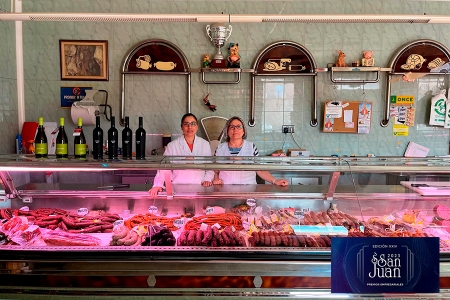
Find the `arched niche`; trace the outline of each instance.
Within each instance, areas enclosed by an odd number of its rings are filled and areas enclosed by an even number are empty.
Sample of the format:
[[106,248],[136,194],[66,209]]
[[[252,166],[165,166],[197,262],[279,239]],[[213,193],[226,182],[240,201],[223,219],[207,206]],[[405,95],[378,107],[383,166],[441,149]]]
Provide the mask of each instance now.
[[381,127],[388,127],[390,117],[389,113],[391,90],[391,81],[394,76],[401,76],[410,72],[418,75],[419,76],[440,76],[450,74],[450,50],[445,46],[437,41],[426,39],[421,39],[403,45],[395,52],[391,59],[389,64],[390,72],[387,78],[387,85],[385,101],[385,114],[384,118],[381,122]]
[[189,62],[180,48],[168,41],[160,39],[149,39],[138,43],[129,50],[125,56],[122,67],[121,90],[121,107],[120,124],[124,125],[125,107],[125,83],[126,75],[138,74],[141,75],[160,75],[164,76],[169,75],[187,75],[187,103],[187,111],[190,112],[191,101],[190,97],[191,77]]
[[316,98],[317,92],[317,65],[311,53],[302,45],[291,41],[278,41],[267,46],[257,55],[253,67],[254,73],[253,71],[251,82],[252,86],[250,110],[250,118],[248,125],[252,127],[256,125],[255,118],[255,76],[313,76],[314,92],[313,99],[314,106],[312,110],[312,115],[310,125],[314,127],[318,125],[317,118],[317,102]]

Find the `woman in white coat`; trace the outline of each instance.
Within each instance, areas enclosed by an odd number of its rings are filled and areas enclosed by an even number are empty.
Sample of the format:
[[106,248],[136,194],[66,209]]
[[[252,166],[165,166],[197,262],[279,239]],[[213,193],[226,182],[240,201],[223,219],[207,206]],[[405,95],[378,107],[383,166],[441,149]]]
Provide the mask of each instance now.
[[[205,140],[197,136],[198,124],[197,118],[192,113],[187,113],[182,117],[181,124],[181,128],[183,132],[183,136],[169,143],[164,153],[164,156],[211,156],[211,151],[210,144]],[[165,182],[165,172],[171,172],[172,184],[201,184],[204,186],[211,186],[214,175],[214,171],[194,170],[158,170],[158,171],[155,177],[153,186],[149,191],[150,197],[155,197],[160,190],[161,192]]]
[[[218,146],[215,153],[215,156],[259,156],[259,152],[254,144],[246,140],[247,135],[245,126],[243,120],[235,115],[234,117],[230,118],[226,124],[224,130],[224,134],[226,141]],[[215,171],[213,183],[214,185],[223,184],[257,184],[256,179],[256,174],[264,180],[275,185],[284,186],[288,186],[288,181],[285,179],[277,179],[271,175],[269,171],[227,171],[224,170],[220,171]]]

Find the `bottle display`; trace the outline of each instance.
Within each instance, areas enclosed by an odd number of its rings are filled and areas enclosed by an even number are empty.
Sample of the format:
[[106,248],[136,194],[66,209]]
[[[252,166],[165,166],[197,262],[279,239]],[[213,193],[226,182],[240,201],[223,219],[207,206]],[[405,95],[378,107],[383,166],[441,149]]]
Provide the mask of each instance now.
[[139,126],[135,133],[136,144],[135,149],[136,147],[135,153],[136,151],[136,159],[145,159],[145,155],[146,137],[146,132],[144,128],[143,127],[143,117],[139,117]]
[[115,127],[115,117],[111,115],[111,126],[109,130],[108,131],[108,158],[111,159],[117,159],[118,157],[118,131]]
[[131,159],[132,157],[132,131],[129,126],[129,118],[127,115],[125,118],[125,127],[122,131],[122,153],[123,159]]
[[60,125],[56,140],[56,157],[59,158],[68,158],[68,140],[64,127],[64,118],[60,118]]
[[94,130],[93,131],[93,148],[92,150],[94,159],[102,159],[103,157],[103,131],[101,127],[100,126],[100,116],[96,116],[96,126]]
[[82,118],[78,118],[78,126],[74,131],[74,137],[75,135],[74,142],[74,154],[75,158],[86,158],[86,141],[82,128]]
[[39,116],[38,123],[38,128],[34,142],[35,146],[34,145],[35,151],[35,157],[38,158],[47,158],[48,156],[48,151],[47,138],[45,133],[44,122],[43,118]]

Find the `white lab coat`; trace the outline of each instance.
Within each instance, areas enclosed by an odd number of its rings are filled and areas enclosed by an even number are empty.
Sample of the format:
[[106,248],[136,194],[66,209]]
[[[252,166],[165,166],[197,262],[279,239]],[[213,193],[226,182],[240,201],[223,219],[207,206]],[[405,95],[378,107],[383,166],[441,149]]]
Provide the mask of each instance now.
[[[257,184],[256,179],[256,171],[229,171],[221,170],[218,177],[222,180],[224,184]],[[240,151],[236,156],[254,156],[253,149],[253,143],[244,140],[242,147]],[[215,155],[218,156],[232,156],[229,150],[227,142],[223,142],[225,143],[220,144],[217,149]]]
[[[214,177],[214,171],[196,170],[158,170],[158,171],[155,177],[153,186],[162,187],[164,186],[165,178],[165,172],[172,172],[172,184],[200,184],[204,181],[212,181]],[[164,156],[211,156],[211,151],[210,144],[202,138],[195,136],[194,140],[193,151],[190,150],[183,135],[177,139],[169,143],[164,153]]]

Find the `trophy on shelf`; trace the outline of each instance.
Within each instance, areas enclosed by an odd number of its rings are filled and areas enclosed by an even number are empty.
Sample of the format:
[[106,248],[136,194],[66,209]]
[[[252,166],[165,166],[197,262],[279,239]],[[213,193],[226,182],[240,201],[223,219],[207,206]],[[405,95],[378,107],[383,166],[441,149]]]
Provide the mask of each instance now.
[[214,45],[217,49],[216,53],[211,61],[211,68],[226,68],[227,64],[225,59],[221,51],[221,47],[223,46],[230,36],[232,31],[232,27],[230,24],[227,28],[224,23],[215,23],[215,24],[206,26],[207,35],[209,36]]

